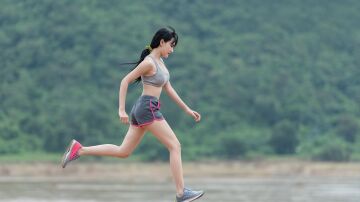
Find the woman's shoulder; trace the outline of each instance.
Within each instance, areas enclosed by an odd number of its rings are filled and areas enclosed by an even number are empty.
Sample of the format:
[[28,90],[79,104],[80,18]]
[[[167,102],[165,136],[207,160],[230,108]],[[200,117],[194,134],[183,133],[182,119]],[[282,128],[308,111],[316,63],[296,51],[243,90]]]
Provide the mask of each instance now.
[[147,57],[138,65],[137,69],[138,67],[140,71],[144,73],[151,72],[152,72],[157,69],[156,68],[156,67],[154,63]]
[[142,66],[146,68],[150,68],[155,67],[155,65],[153,61],[148,57],[145,57],[143,61],[138,65],[141,66]]

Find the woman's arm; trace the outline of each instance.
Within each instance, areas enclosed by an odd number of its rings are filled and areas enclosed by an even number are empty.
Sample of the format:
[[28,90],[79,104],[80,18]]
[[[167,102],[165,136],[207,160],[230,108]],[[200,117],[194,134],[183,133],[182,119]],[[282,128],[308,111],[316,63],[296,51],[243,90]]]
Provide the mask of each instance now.
[[127,91],[129,84],[142,75],[146,74],[147,73],[152,70],[153,66],[148,60],[144,60],[144,61],[140,63],[137,67],[123,78],[120,84],[119,95],[119,116],[122,123],[128,123],[128,116],[125,111],[125,103],[127,92]]
[[196,122],[200,121],[201,117],[201,116],[198,112],[194,111],[187,106],[182,100],[175,90],[172,86],[169,80],[164,86],[164,89],[165,91],[172,100],[182,109],[188,114],[194,118]]
[[182,100],[179,96],[175,90],[172,86],[169,80],[164,86],[164,89],[165,91],[168,95],[179,107],[185,111],[187,111],[189,108]]

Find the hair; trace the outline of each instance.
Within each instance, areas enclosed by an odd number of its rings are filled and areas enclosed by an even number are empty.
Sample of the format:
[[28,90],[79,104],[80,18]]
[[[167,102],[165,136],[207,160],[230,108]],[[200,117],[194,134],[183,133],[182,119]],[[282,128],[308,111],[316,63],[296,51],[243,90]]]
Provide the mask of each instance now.
[[[160,44],[161,39],[162,39],[166,42],[170,41],[170,40],[174,39],[173,44],[174,48],[177,45],[178,41],[178,36],[173,27],[167,26],[167,27],[159,29],[155,34],[152,39],[150,45],[150,49],[148,48],[143,49],[143,50],[138,61],[137,62],[123,63],[119,65],[134,64],[136,64],[135,65],[132,70],[136,68],[144,59],[145,57],[151,53],[151,50],[152,49],[157,48]],[[139,78],[135,79],[134,83],[137,83],[141,81],[141,77],[137,77]]]

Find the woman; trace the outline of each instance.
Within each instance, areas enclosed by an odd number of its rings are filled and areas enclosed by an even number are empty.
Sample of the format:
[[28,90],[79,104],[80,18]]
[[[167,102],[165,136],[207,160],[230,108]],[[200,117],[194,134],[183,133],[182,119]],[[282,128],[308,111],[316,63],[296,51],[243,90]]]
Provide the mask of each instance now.
[[80,143],[75,140],[71,142],[63,157],[62,164],[64,169],[69,162],[81,156],[91,155],[94,156],[109,156],[123,158],[128,157],[140,142],[146,131],[151,132],[162,144],[166,146],[170,153],[170,165],[177,192],[176,197],[176,202],[192,201],[200,197],[205,193],[202,191],[193,191],[184,187],[184,183],[181,156],[181,149],[180,144],[175,134],[162,115],[160,111],[160,103],[159,98],[163,89],[167,93],[170,98],[176,103],[189,115],[198,123],[201,118],[199,113],[189,108],[181,99],[171,85],[169,78],[169,72],[161,58],[167,58],[173,51],[178,41],[178,36],[173,28],[169,27],[160,29],[155,34],[150,45],[144,49],[138,62],[133,70],[122,79],[119,92],[119,112],[120,121],[125,124],[129,124],[129,117],[125,110],[125,103],[127,91],[129,84],[135,81],[142,81],[143,87],[143,92],[134,105],[130,113],[131,119],[131,123],[125,138],[120,146],[110,144],[106,144],[87,147],[83,147]]

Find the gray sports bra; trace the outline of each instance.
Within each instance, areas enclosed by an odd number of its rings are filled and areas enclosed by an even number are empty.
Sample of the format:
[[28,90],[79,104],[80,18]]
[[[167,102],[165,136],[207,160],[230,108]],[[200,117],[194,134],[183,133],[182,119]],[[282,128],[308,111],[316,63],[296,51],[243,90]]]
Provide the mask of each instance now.
[[170,75],[166,72],[165,72],[160,68],[158,64],[153,57],[149,56],[147,57],[149,57],[152,59],[155,64],[156,68],[156,72],[154,75],[148,76],[141,76],[141,77],[143,84],[146,84],[151,85],[157,87],[161,87],[169,81],[169,79]]

